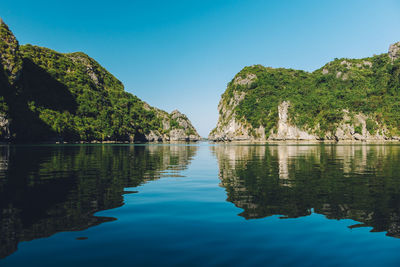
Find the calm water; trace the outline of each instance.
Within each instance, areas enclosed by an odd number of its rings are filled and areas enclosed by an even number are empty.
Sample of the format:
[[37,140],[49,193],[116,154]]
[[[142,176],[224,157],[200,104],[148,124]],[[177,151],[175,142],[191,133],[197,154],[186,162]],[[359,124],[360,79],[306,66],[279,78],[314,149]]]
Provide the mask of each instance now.
[[138,265],[322,265],[327,266],[348,265],[400,265],[400,145],[213,145],[201,143],[192,145],[134,145],[30,146],[0,146],[0,266],[112,266],[117,264]]

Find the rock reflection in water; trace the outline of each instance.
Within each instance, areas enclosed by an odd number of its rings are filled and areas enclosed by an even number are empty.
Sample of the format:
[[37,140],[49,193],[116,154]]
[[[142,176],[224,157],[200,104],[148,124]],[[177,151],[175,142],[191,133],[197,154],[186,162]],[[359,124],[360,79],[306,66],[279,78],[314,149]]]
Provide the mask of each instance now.
[[370,226],[374,229],[370,231],[386,231],[389,236],[400,237],[400,146],[392,145],[280,145],[260,146],[222,145],[211,147],[218,160],[221,184],[227,191],[227,200],[233,203],[244,211],[239,215],[248,219],[261,218],[273,215],[281,215],[285,218],[293,218],[309,215],[313,212],[325,215],[328,219],[352,219],[361,223],[350,227]]
[[93,216],[98,211],[119,207],[123,204],[123,194],[130,191],[124,191],[124,187],[135,187],[146,181],[157,179],[164,176],[179,176],[180,171],[185,170],[199,147],[178,145],[164,146],[159,145],[141,146],[85,146],[0,146],[0,258],[6,257],[15,251],[19,242],[49,236],[61,231],[69,231],[82,230],[109,221],[115,220],[115,218]]

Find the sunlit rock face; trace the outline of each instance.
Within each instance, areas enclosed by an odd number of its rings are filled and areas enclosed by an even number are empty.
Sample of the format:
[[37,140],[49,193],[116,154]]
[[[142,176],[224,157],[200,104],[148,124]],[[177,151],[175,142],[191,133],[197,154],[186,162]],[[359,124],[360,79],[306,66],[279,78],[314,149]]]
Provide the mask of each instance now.
[[270,140],[319,140],[318,136],[309,133],[305,131],[290,123],[289,118],[289,112],[290,102],[284,100],[278,107],[278,124],[276,133],[272,131],[269,137]]
[[261,218],[274,215],[279,215],[283,217],[294,218],[309,215],[313,212],[325,215],[328,219],[352,219],[361,223],[352,227],[368,226],[373,228],[372,231],[385,231],[389,236],[400,237],[400,211],[397,200],[400,194],[400,182],[397,175],[400,171],[400,147],[396,146],[340,145],[280,145],[258,146],[221,146],[211,147],[218,160],[221,186],[225,188],[227,193],[227,200],[244,210],[239,215],[249,219]]
[[395,43],[391,45],[390,44],[388,55],[389,53],[389,56],[393,61],[398,59],[399,57],[400,59],[400,42],[396,42],[398,43]]

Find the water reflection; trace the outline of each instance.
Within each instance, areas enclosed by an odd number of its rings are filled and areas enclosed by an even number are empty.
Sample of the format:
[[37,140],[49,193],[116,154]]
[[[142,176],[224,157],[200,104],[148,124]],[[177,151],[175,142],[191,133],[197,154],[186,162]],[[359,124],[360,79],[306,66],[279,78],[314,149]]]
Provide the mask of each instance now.
[[293,218],[310,215],[313,211],[324,215],[330,219],[352,219],[360,222],[350,228],[368,226],[372,227],[372,231],[386,231],[389,236],[400,237],[400,146],[390,145],[280,145],[270,146],[229,146],[220,145],[211,148],[218,160],[221,184],[227,191],[227,200],[233,203],[244,211],[239,214],[247,219],[261,218],[273,215],[281,215],[285,218]]
[[180,172],[186,168],[196,153],[198,147],[177,145],[168,146],[152,145],[148,146],[26,146],[14,147],[0,146],[0,258],[6,257],[15,251],[19,242],[48,236],[61,231],[69,231],[82,230],[95,225],[116,219],[107,217],[100,217],[92,215],[97,211],[114,208],[123,205],[124,187],[135,187],[146,181],[157,179],[164,176],[180,176]]

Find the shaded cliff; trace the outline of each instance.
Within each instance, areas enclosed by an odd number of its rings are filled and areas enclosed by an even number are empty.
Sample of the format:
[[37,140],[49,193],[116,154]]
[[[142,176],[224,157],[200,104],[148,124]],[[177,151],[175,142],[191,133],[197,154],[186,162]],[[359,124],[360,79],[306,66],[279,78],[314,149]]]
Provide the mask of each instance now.
[[388,53],[362,59],[336,59],[317,70],[311,73],[299,70],[265,67],[258,65],[247,67],[240,71],[228,85],[226,90],[222,96],[218,108],[220,115],[216,128],[211,131],[209,139],[217,141],[248,140],[256,140],[260,141],[271,140],[399,140],[400,132],[400,52],[400,42],[390,46]]
[[125,92],[123,84],[93,59],[81,52],[71,53],[60,53],[47,48],[29,45],[20,45],[5,23],[0,21],[0,141],[89,141],[195,141],[201,139],[186,116],[176,111],[169,113],[150,106],[132,94]]

